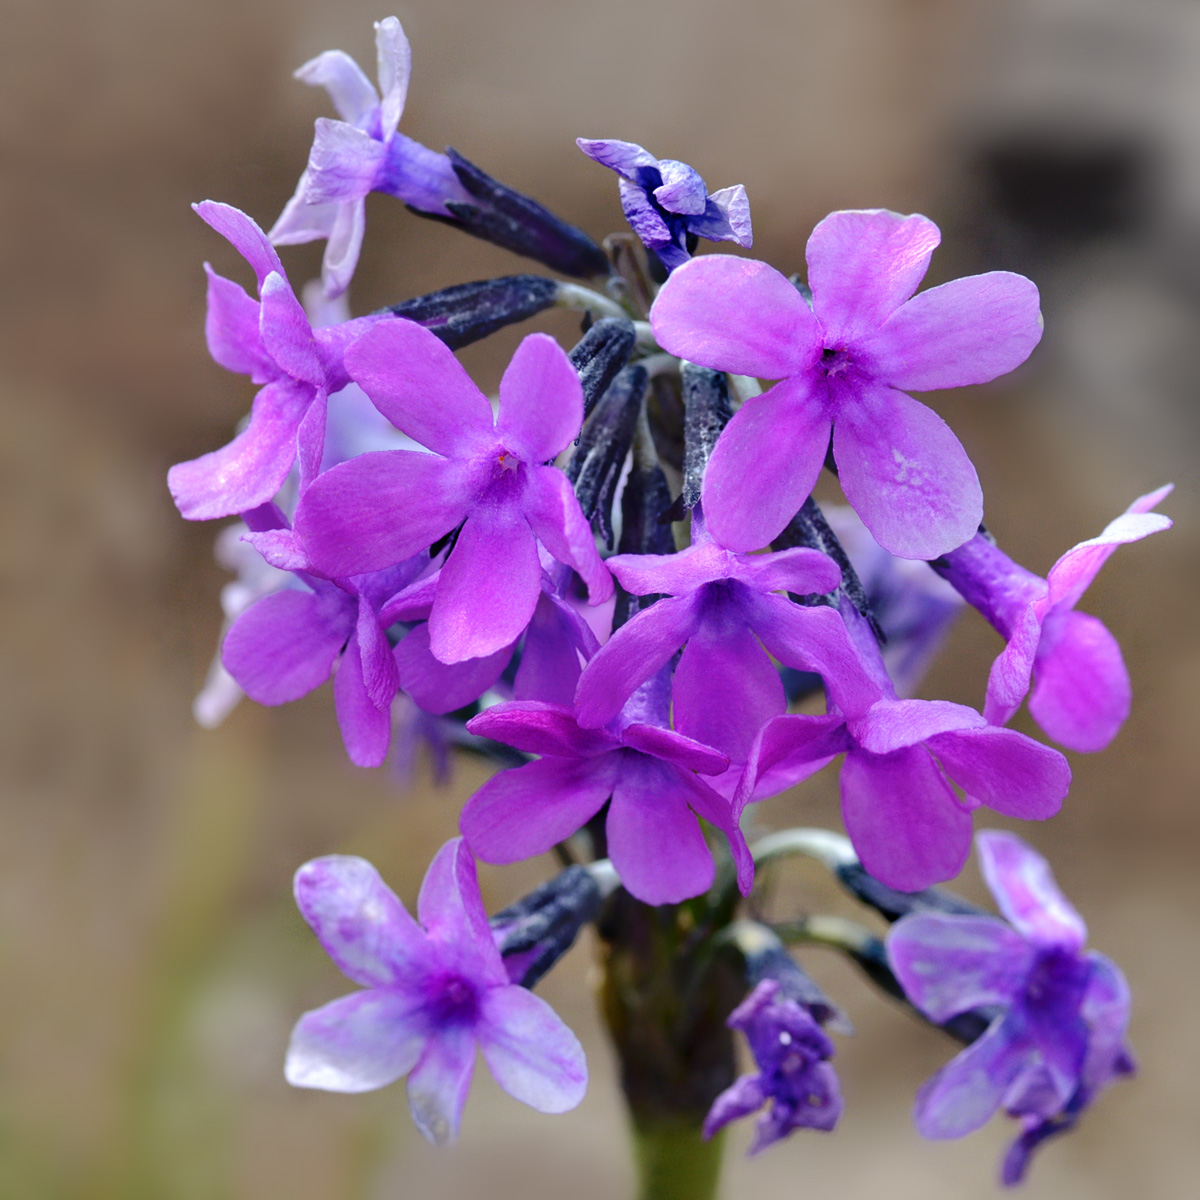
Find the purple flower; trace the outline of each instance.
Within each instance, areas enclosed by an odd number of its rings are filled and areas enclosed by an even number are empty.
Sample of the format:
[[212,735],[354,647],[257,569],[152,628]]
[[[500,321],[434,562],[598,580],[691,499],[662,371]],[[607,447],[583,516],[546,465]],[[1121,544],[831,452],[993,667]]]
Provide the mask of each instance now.
[[467,802],[459,825],[473,852],[485,862],[510,863],[542,853],[576,832],[611,800],[606,823],[609,856],[627,891],[648,904],[674,903],[707,891],[714,878],[714,862],[697,817],[703,818],[727,836],[737,865],[740,888],[747,895],[753,879],[753,864],[729,802],[696,774],[717,775],[728,768],[727,756],[665,727],[667,707],[666,683],[661,675],[636,693],[619,720],[602,729],[583,729],[571,709],[550,703],[518,702],[494,706],[468,722],[467,730],[542,757],[535,762],[496,774]]
[[774,979],[762,980],[727,1020],[730,1028],[742,1030],[748,1040],[759,1071],[739,1078],[716,1098],[704,1122],[703,1135],[707,1139],[729,1123],[770,1105],[758,1120],[749,1154],[755,1154],[799,1128],[834,1129],[844,1107],[836,1074],[828,1060],[835,1054],[833,1043],[803,1005],[778,995],[781,985]]
[[709,193],[702,177],[689,165],[675,160],[658,160],[641,146],[616,139],[578,139],[577,144],[586,155],[619,174],[621,203],[626,219],[643,244],[657,255],[669,271],[690,260],[689,238],[701,237],[716,241],[731,241],[743,247],[752,246],[752,230],[748,199],[742,184]]
[[558,344],[546,334],[530,334],[519,346],[501,382],[498,416],[449,350],[433,334],[410,321],[394,320],[369,331],[347,354],[348,370],[384,415],[432,453],[400,450],[366,454],[322,474],[303,494],[295,522],[313,564],[323,573],[337,578],[375,571],[405,560],[462,525],[439,579],[428,622],[431,652],[445,664],[491,655],[514,642],[532,619],[542,588],[538,540],[555,559],[581,573],[594,604],[611,596],[612,581],[596,550],[593,534],[564,473],[544,464],[563,450],[580,430],[583,402],[578,376]]
[[914,1118],[922,1135],[932,1139],[957,1138],[981,1127],[1001,1105],[1026,1125],[1004,1167],[1006,1182],[1016,1182],[1034,1145],[1049,1135],[1051,1125],[1072,1118],[1106,1082],[1132,1068],[1122,1042],[1130,1008],[1128,992],[1120,970],[1096,952],[1083,953],[1087,933],[1082,919],[1057,888],[1046,861],[1012,834],[986,830],[976,839],[986,881],[1006,919],[921,912],[902,918],[887,935],[888,959],[909,1000],[929,1019],[939,1024],[971,1009],[994,1007],[1000,1010],[987,1031],[921,1087]]
[[474,862],[459,838],[443,846],[427,871],[418,901],[418,924],[369,863],[357,857],[331,856],[307,862],[295,875],[295,895],[300,911],[329,955],[348,978],[365,988],[303,1015],[292,1033],[285,1074],[292,1085],[342,1092],[360,1092],[382,1087],[407,1074],[410,1110],[420,1132],[438,1145],[456,1139],[478,1048],[497,1082],[513,1097],[544,1113],[560,1113],[575,1107],[583,1097],[587,1079],[584,1054],[574,1034],[542,999],[511,983],[494,942],[480,896]]
[[615,717],[638,686],[662,668],[684,647],[673,677],[672,692],[675,728],[682,734],[724,752],[735,763],[744,763],[757,732],[767,721],[787,710],[784,689],[771,655],[788,664],[817,670],[841,644],[843,655],[853,655],[837,615],[828,609],[802,607],[773,591],[826,594],[839,586],[841,572],[829,556],[803,548],[762,555],[736,554],[710,537],[698,507],[693,516],[693,544],[671,555],[616,555],[606,563],[627,592],[636,595],[666,594],[623,625],[586,665],[577,691],[578,719],[585,728],[605,725]]
[[374,189],[394,195],[421,211],[447,216],[446,201],[465,202],[471,198],[459,181],[447,156],[429,149],[396,131],[404,107],[411,70],[411,49],[398,19],[391,16],[375,24],[378,62],[378,92],[354,60],[341,51],[326,51],[294,72],[303,83],[326,88],[341,120],[318,119],[309,162],[293,195],[269,234],[271,241],[280,246],[327,238],[321,280],[328,296],[335,297],[347,289],[358,260],[365,227],[365,197]]
[[928,390],[986,382],[1013,369],[1026,359],[1042,335],[1037,288],[1022,276],[999,271],[960,279],[913,296],[941,235],[929,219],[875,210],[832,213],[816,227],[806,247],[812,307],[786,277],[764,263],[721,255],[704,256],[677,269],[665,283],[650,313],[655,335],[664,349],[706,367],[783,381],[742,405],[719,439],[704,478],[703,497],[716,538],[731,549],[751,552],[777,537],[811,491],[831,443],[844,493],[880,545],[902,558],[933,558],[961,545],[975,533],[982,516],[982,495],[974,468],[955,435],[937,414],[898,389]]
[[260,228],[248,216],[231,206],[208,201],[194,206],[197,214],[232,244],[254,269],[258,282],[260,301],[254,302],[241,287],[206,267],[208,275],[207,343],[212,357],[221,365],[262,385],[254,400],[248,425],[224,448],[170,468],[168,484],[181,514],[192,521],[238,515],[269,501],[285,483],[299,454],[302,483],[316,474],[323,453],[327,397],[350,382],[343,365],[344,348],[367,329],[391,318],[379,313],[314,331],[293,291],[277,255]]
[[1031,688],[1029,712],[1051,739],[1081,753],[1101,750],[1110,743],[1129,714],[1132,688],[1117,640],[1099,620],[1074,608],[1116,546],[1135,541],[1172,526],[1170,518],[1150,511],[1172,491],[1171,484],[1139,498],[1097,537],[1078,544],[1058,559],[1044,580],[1018,565],[981,534],[945,557],[939,571],[1009,642],[993,664],[988,681],[985,716],[996,725],[1009,721]]

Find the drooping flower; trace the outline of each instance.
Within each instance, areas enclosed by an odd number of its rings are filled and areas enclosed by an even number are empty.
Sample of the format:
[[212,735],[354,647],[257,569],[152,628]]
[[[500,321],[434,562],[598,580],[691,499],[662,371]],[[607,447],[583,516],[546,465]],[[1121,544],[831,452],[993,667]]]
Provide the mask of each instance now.
[[1131,684],[1118,643],[1101,621],[1074,608],[1100,569],[1117,547],[1171,527],[1170,518],[1151,511],[1172,491],[1172,484],[1136,499],[1124,513],[1109,524],[1099,536],[1077,544],[1060,557],[1043,580],[1020,566],[980,533],[934,566],[1007,640],[1007,646],[994,662],[989,676],[984,714],[991,723],[1003,724],[1009,721],[1031,689],[1029,712],[1051,739],[1081,753],[1101,750],[1111,742],[1128,715],[1131,703]]
[[975,471],[957,437],[935,413],[899,389],[928,390],[986,382],[1015,368],[1026,359],[1042,335],[1037,288],[1022,276],[1000,271],[960,279],[913,296],[941,235],[927,218],[874,210],[834,213],[818,224],[806,247],[812,307],[788,279],[765,263],[722,255],[699,257],[673,271],[652,307],[651,320],[658,342],[673,354],[715,369],[782,381],[761,395],[747,400],[720,437],[705,475],[703,497],[717,539],[739,552],[760,549],[778,535],[811,491],[831,445],[845,495],[880,545],[902,558],[934,558],[969,540],[982,518],[982,495]]
[[612,583],[596,549],[592,532],[562,471],[543,465],[563,450],[580,430],[583,401],[578,377],[560,346],[546,334],[530,334],[519,346],[501,382],[498,415],[443,343],[412,321],[395,320],[369,331],[347,354],[348,370],[384,415],[432,453],[399,450],[362,455],[323,474],[306,490],[297,509],[296,526],[314,567],[335,578],[371,572],[405,560],[462,525],[439,578],[429,617],[430,648],[444,664],[490,655],[515,641],[531,620],[543,587],[538,542],[558,561],[580,572],[594,604],[611,596]]
[[369,328],[392,319],[386,314],[376,314],[314,330],[292,289],[275,250],[253,219],[229,205],[206,201],[193,207],[200,217],[227,239],[249,263],[257,276],[260,300],[256,302],[239,286],[208,268],[208,310],[205,333],[211,355],[219,364],[260,384],[247,426],[226,447],[172,467],[167,481],[181,515],[190,520],[205,520],[241,514],[271,500],[283,486],[298,458],[304,482],[316,474],[323,454],[327,398],[350,382],[342,361],[346,346]]
[[619,174],[622,209],[633,231],[647,248],[655,253],[669,271],[691,259],[690,240],[700,237],[716,241],[731,241],[746,248],[752,246],[752,229],[748,199],[741,184],[709,193],[703,179],[692,167],[676,160],[658,160],[638,144],[612,139],[577,139],[577,145],[586,155]]
[[365,227],[365,198],[372,190],[384,191],[423,211],[447,216],[446,201],[470,201],[446,154],[437,153],[398,132],[411,72],[411,48],[397,17],[375,23],[379,92],[354,60],[340,50],[327,51],[299,67],[294,76],[308,85],[325,87],[341,120],[318,119],[310,160],[293,195],[268,235],[276,245],[298,244],[323,238],[327,241],[321,280],[328,296],[335,297],[346,290],[357,264]]
[[541,998],[511,983],[493,939],[479,892],[474,862],[459,838],[442,847],[424,877],[415,921],[368,861],[350,856],[331,856],[307,862],[296,874],[295,893],[299,909],[328,954],[347,977],[364,988],[303,1015],[295,1027],[287,1055],[286,1076],[292,1085],[342,1092],[361,1092],[385,1086],[407,1074],[410,1111],[420,1132],[438,1145],[456,1139],[478,1049],[502,1089],[540,1112],[559,1113],[575,1107],[585,1094],[587,1075],[583,1051],[573,1033]]
[[991,1006],[1001,1010],[984,1033],[921,1087],[914,1114],[919,1132],[931,1139],[958,1138],[980,1127],[1002,1106],[1025,1126],[1004,1163],[1005,1183],[1018,1181],[1036,1144],[1071,1124],[1106,1082],[1133,1069],[1123,1042],[1129,1011],[1128,990],[1120,970],[1097,952],[1083,952],[1087,927],[1056,886],[1046,861],[1012,834],[986,830],[976,839],[985,878],[1005,918],[920,912],[902,918],[887,935],[888,959],[909,1000],[930,1020],[941,1023],[967,1011]]
[[759,1071],[739,1078],[716,1098],[704,1122],[703,1134],[706,1139],[731,1122],[769,1105],[757,1122],[749,1153],[754,1155],[798,1128],[833,1129],[842,1113],[843,1104],[837,1076],[829,1061],[836,1051],[832,1042],[804,1005],[780,995],[781,984],[776,979],[763,979],[727,1020],[729,1027],[745,1033]]

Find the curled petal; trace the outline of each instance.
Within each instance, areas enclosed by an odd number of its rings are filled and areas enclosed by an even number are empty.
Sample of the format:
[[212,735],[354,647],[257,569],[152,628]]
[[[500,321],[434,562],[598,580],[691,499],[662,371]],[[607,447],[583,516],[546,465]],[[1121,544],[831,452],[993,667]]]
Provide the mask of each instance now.
[[473,1074],[476,1046],[474,1031],[467,1025],[451,1025],[439,1029],[428,1041],[419,1061],[409,1074],[407,1089],[411,1115],[418,1129],[429,1142],[439,1146],[453,1143],[458,1135],[462,1115]]
[[782,715],[767,721],[753,742],[735,797],[735,807],[740,811],[750,802],[772,796],[816,773],[850,746],[843,719],[835,715],[818,716]]
[[499,411],[496,422],[496,433],[506,447],[530,463],[542,463],[554,458],[578,435],[583,419],[583,394],[578,374],[557,342],[547,334],[535,333],[527,336],[519,345],[501,379]]
[[310,86],[319,86],[326,89],[335,108],[342,120],[356,125],[362,123],[379,103],[379,97],[373,85],[355,61],[343,51],[331,50],[311,59],[294,72],[294,77]]
[[377,72],[381,93],[381,128],[385,137],[396,129],[404,107],[411,73],[411,46],[397,17],[390,16],[376,23]]
[[324,374],[317,355],[312,330],[302,306],[286,280],[280,274],[272,272],[261,287],[260,328],[263,346],[283,371],[293,378],[317,387],[324,385]]
[[686,771],[695,771],[702,774],[713,775],[722,773],[729,766],[729,757],[722,752],[675,731],[652,725],[636,723],[627,726],[621,734],[625,744],[642,752],[667,761]]
[[708,1139],[725,1126],[755,1112],[765,1104],[768,1098],[761,1082],[761,1075],[743,1075],[716,1097],[704,1121],[703,1136]]
[[334,682],[335,709],[345,748],[350,759],[356,766],[374,768],[383,765],[391,742],[392,724],[389,700],[385,708],[377,705],[368,690],[364,675],[360,646],[356,634],[350,640],[342,656]]
[[286,278],[280,259],[267,237],[256,223],[245,213],[229,205],[213,201],[205,201],[192,206],[194,211],[212,228],[232,244],[253,269],[260,288],[270,273],[275,272]]
[[502,742],[526,753],[574,758],[595,756],[617,748],[618,742],[607,730],[581,728],[570,708],[547,702],[519,701],[492,706],[469,721],[467,728],[473,734]]
[[710,194],[704,216],[689,223],[693,232],[700,236],[716,240],[730,240],[745,248],[749,248],[753,242],[753,233],[749,202],[744,186],[740,184],[717,190]]

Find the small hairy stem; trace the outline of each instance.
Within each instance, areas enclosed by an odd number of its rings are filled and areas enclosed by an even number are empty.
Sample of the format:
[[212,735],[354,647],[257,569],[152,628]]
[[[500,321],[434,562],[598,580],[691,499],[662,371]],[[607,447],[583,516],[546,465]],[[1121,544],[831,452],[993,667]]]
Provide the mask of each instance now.
[[766,835],[750,848],[756,867],[761,867],[778,859],[799,855],[814,858],[830,869],[858,863],[858,859],[849,840],[843,836],[822,828],[794,828]]
[[[596,320],[608,317],[628,318],[630,314],[622,305],[605,295],[577,284],[560,282],[555,300],[557,306],[588,313]],[[649,322],[634,321],[638,347],[649,350],[658,350]]]

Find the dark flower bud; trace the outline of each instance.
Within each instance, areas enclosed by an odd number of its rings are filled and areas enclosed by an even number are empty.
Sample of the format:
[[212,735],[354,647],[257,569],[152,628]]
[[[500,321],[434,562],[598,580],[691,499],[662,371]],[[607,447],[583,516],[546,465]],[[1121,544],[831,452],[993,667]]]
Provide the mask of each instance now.
[[[635,433],[631,468],[621,494],[622,529],[618,547],[619,553],[652,554],[662,555],[675,553],[676,549],[668,515],[673,505],[669,487],[658,461],[647,422],[640,421]],[[619,628],[635,614],[660,599],[660,595],[634,596],[618,586],[613,625],[614,630]]]
[[684,409],[684,444],[682,501],[685,508],[692,509],[700,499],[703,474],[718,437],[732,416],[732,409],[727,381],[724,373],[684,362],[681,369]]
[[841,1032],[852,1033],[853,1029],[847,1017],[826,995],[817,983],[793,958],[780,938],[766,926],[750,921],[740,921],[732,927],[734,940],[744,959],[746,981],[751,991],[765,980],[773,980],[779,985],[777,994],[780,1000],[792,1001],[806,1009],[820,1025],[829,1025]]
[[988,911],[943,888],[933,887],[916,892],[906,893],[887,887],[872,876],[858,863],[838,864],[834,869],[835,876],[844,887],[859,900],[874,908],[891,922],[913,912],[935,912],[956,915],[989,915]]
[[583,388],[585,419],[608,389],[617,375],[630,359],[636,342],[636,332],[631,321],[617,317],[607,317],[595,322],[568,355],[579,376]]

